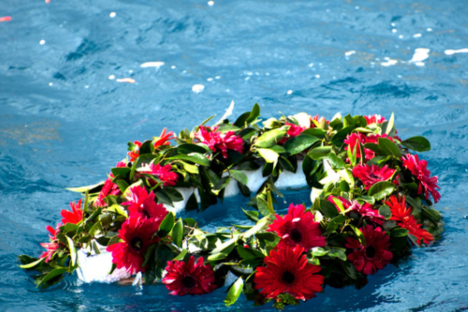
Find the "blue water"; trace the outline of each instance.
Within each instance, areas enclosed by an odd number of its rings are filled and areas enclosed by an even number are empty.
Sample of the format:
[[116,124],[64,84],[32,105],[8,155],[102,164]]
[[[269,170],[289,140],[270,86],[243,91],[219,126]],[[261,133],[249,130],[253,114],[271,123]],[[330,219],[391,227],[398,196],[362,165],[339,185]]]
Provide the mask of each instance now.
[[[423,154],[432,173],[439,176],[442,198],[437,207],[442,212],[446,225],[442,239],[425,249],[418,249],[398,267],[389,266],[371,277],[363,290],[326,288],[317,298],[286,310],[319,311],[459,311],[468,309],[468,218],[467,190],[468,186],[468,53],[447,54],[443,51],[468,48],[468,6],[466,0],[388,1],[279,1],[235,1],[215,0],[211,7],[206,1],[92,0],[52,0],[48,5],[41,0],[1,0],[0,16],[11,16],[13,21],[0,23],[0,311],[121,311],[158,310],[191,311],[196,310],[260,311],[272,310],[271,304],[256,309],[243,298],[233,307],[224,308],[225,287],[203,297],[173,297],[161,286],[146,287],[142,290],[114,285],[82,284],[74,276],[46,291],[37,291],[26,274],[17,267],[17,254],[40,255],[40,243],[48,240],[45,226],[60,221],[60,210],[79,197],[63,188],[92,184],[103,180],[111,167],[125,156],[128,141],[146,139],[159,134],[165,126],[174,131],[195,126],[212,114],[222,115],[232,100],[236,103],[234,118],[259,102],[265,118],[304,111],[330,118],[336,113],[395,115],[400,136],[425,135],[432,143],[433,151]],[[207,229],[243,220],[238,207],[247,201],[242,198],[235,198],[195,215]],[[431,49],[421,65],[411,61],[417,48]],[[305,190],[286,193],[286,198],[307,201],[308,195]],[[140,68],[142,62],[165,62],[158,68]],[[205,86],[199,94],[191,90],[197,83]],[[134,78],[135,84],[116,81],[122,78]]]

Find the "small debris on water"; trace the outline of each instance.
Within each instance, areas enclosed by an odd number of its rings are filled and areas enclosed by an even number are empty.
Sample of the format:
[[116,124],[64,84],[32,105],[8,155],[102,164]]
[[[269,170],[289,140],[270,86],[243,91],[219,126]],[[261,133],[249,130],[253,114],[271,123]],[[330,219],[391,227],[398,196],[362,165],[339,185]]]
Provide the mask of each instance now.
[[122,78],[120,79],[115,80],[118,82],[132,83],[135,83],[135,80],[131,78]]
[[205,87],[203,87],[205,86],[200,84],[196,84],[192,86],[192,91],[196,93],[199,93],[203,91]]
[[0,17],[0,22],[7,22],[12,20],[13,19],[9,16],[4,16],[6,17]]

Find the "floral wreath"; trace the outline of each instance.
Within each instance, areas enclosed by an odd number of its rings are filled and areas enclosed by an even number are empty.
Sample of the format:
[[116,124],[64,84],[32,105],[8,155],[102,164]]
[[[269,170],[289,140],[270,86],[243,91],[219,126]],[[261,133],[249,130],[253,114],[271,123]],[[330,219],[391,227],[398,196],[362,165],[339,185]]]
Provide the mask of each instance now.
[[[334,116],[331,121],[304,113],[267,119],[261,123],[259,105],[255,104],[252,110],[243,114],[233,123],[224,117],[214,127],[204,126],[212,117],[190,132],[186,128],[176,137],[165,129],[160,136],[144,142],[130,142],[127,159],[116,164],[106,181],[93,186],[69,189],[83,193],[84,199],[71,204],[71,211],[61,210],[62,220],[55,228],[47,226],[51,242],[41,244],[46,250],[38,259],[23,254],[19,258],[23,269],[38,271],[33,277],[38,287],[46,288],[61,281],[65,275],[80,269],[80,252],[93,256],[104,251],[112,254],[112,274],[119,270],[129,276],[136,274],[147,285],[161,281],[173,295],[200,295],[212,292],[224,285],[229,274],[236,276],[229,288],[224,304],[232,305],[242,292],[257,304],[273,301],[276,308],[313,298],[327,284],[334,287],[350,285],[361,287],[367,282],[367,276],[408,255],[412,247],[430,245],[442,231],[441,214],[431,206],[440,200],[436,176],[431,177],[425,161],[408,151],[422,152],[430,150],[430,143],[424,137],[418,136],[403,140],[396,136],[393,113],[389,121],[379,116]],[[242,194],[250,199],[244,212],[251,225],[234,225],[221,227],[213,234],[200,229],[193,218],[177,218],[172,208],[182,201],[186,209],[205,209],[223,199],[228,188],[236,184]],[[302,172],[312,192],[311,208],[299,203],[290,204],[288,214],[280,215],[275,212],[276,196],[283,196],[274,184],[282,174]],[[249,172],[260,171],[263,178],[261,186],[256,190],[249,189]],[[184,196],[181,189],[191,188],[197,191]]]

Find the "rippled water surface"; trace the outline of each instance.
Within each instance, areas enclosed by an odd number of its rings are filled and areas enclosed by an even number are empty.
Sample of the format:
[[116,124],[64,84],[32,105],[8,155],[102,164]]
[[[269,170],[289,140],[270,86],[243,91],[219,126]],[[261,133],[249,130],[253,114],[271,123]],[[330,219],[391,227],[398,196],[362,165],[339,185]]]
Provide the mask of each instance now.
[[[439,176],[442,198],[436,207],[442,211],[446,227],[442,239],[428,248],[417,250],[398,267],[389,266],[371,277],[363,290],[326,288],[317,298],[286,310],[319,311],[459,311],[468,309],[468,222],[467,218],[468,160],[467,126],[468,122],[468,6],[466,0],[424,1],[279,1],[224,1],[87,0],[51,1],[47,4],[42,0],[1,0],[0,16],[11,16],[12,20],[0,24],[0,311],[122,310],[126,311],[153,310],[191,311],[195,310],[272,310],[271,304],[256,309],[242,297],[234,307],[224,308],[225,287],[203,297],[171,297],[163,286],[145,287],[142,291],[115,285],[81,284],[74,276],[46,291],[39,291],[17,265],[16,255],[25,253],[40,255],[39,243],[48,240],[45,226],[60,221],[59,211],[78,198],[64,187],[92,184],[103,180],[111,167],[125,156],[128,141],[146,139],[159,134],[165,126],[174,131],[195,126],[212,114],[222,115],[231,101],[235,100],[234,118],[259,102],[264,118],[303,111],[331,118],[336,113],[396,115],[396,122],[401,138],[424,134],[432,143],[433,151],[423,154],[432,173]],[[244,198],[234,198],[195,216],[208,228],[235,221],[242,217],[237,206],[246,204]],[[286,193],[287,197],[308,201],[307,190]],[[135,83],[121,82],[124,78],[134,79]]]

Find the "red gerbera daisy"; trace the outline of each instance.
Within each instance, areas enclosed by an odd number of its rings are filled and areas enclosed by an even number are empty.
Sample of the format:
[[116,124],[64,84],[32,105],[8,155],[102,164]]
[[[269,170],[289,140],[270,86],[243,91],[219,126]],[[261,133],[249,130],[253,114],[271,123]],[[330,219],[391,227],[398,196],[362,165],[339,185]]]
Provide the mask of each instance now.
[[[175,172],[171,172],[172,166],[169,164],[162,166],[159,164],[153,165],[155,164],[143,164],[142,167],[142,172],[156,176],[158,179],[162,181],[164,186],[174,186],[178,180],[178,176]],[[150,182],[155,182],[152,180],[150,180]]]
[[370,116],[364,116],[367,122],[367,125],[374,124],[374,123],[379,124],[383,123],[385,121],[385,117],[381,117],[381,115],[374,115]]
[[166,286],[167,289],[171,291],[170,294],[183,296],[187,294],[196,295],[200,295],[211,292],[217,288],[215,281],[214,272],[210,264],[203,265],[204,260],[201,256],[195,264],[195,256],[191,256],[187,263],[183,261],[174,260],[172,261],[168,261],[166,269],[167,273],[162,281]]
[[174,135],[173,137],[174,133],[171,131],[170,130],[167,134],[166,132],[167,130],[168,129],[164,128],[160,136],[161,137],[154,137],[153,140],[154,148],[156,149],[160,147],[161,146],[170,145],[170,142],[167,141],[177,138]]
[[379,227],[374,229],[372,225],[368,225],[365,227],[359,229],[365,237],[366,245],[362,245],[358,240],[350,237],[346,237],[346,247],[352,249],[352,252],[347,256],[348,260],[352,262],[357,271],[361,272],[367,275],[373,274],[378,270],[383,268],[392,259],[393,255],[388,249],[390,245],[389,241],[390,237]]
[[290,126],[288,130],[287,131],[286,136],[281,139],[279,143],[282,144],[283,144],[289,139],[297,136],[301,134],[305,129],[304,127],[290,123],[286,122],[285,125]]
[[427,231],[421,228],[423,226],[417,223],[417,220],[411,214],[412,210],[411,208],[407,208],[404,196],[400,197],[395,196],[391,196],[386,203],[391,209],[392,216],[389,220],[395,220],[399,226],[403,228],[408,230],[410,234],[414,235],[417,239],[418,246],[421,240],[426,244],[430,244],[434,239],[432,235]]
[[315,274],[321,270],[319,266],[308,263],[307,258],[302,247],[297,246],[293,248],[285,244],[279,244],[275,249],[270,252],[270,256],[264,257],[265,267],[258,267],[254,277],[255,289],[262,289],[260,293],[264,295],[268,298],[274,298],[282,293],[289,293],[297,299],[306,300],[315,297],[315,293],[322,291],[322,286],[324,279],[323,275]]
[[[345,148],[345,150],[351,149],[349,150],[353,153],[355,146],[356,146],[356,157],[359,158],[361,157],[361,153],[360,149],[357,145],[359,142],[363,145],[366,143],[371,143],[378,144],[378,138],[385,138],[395,142],[393,138],[388,136],[385,134],[381,135],[377,134],[371,134],[367,136],[360,132],[358,133],[353,133],[347,136],[347,137],[343,142],[348,145]],[[365,161],[368,161],[374,157],[375,153],[370,149],[364,148],[364,155]],[[349,159],[346,160],[349,161]]]
[[83,211],[81,210],[81,206],[82,200],[80,199],[76,205],[73,201],[70,204],[72,211],[62,210],[61,213],[62,219],[62,223],[65,224],[69,223],[78,224],[83,218]]
[[405,168],[409,169],[414,176],[419,180],[418,195],[424,191],[426,199],[429,199],[429,194],[430,192],[436,204],[439,201],[441,197],[439,193],[436,189],[440,189],[438,185],[438,176],[430,177],[430,172],[427,168],[427,161],[423,160],[419,160],[418,155],[407,154],[402,157],[403,165]]
[[335,205],[338,211],[341,211],[338,205],[334,199],[339,200],[343,206],[344,209],[350,212],[356,212],[362,216],[368,218],[372,221],[378,224],[383,224],[385,217],[379,214],[377,209],[373,209],[373,206],[367,203],[365,203],[362,205],[355,201],[350,201],[342,197],[329,196],[327,200]]
[[130,212],[130,216],[133,216],[142,218],[146,217],[151,219],[159,226],[166,216],[168,212],[165,207],[161,204],[155,202],[155,195],[152,191],[148,194],[147,190],[141,186],[134,186],[129,189],[129,194],[125,197],[130,201],[122,203],[122,205],[129,205],[128,210]]
[[[103,187],[97,199],[94,204],[95,206],[102,207],[106,206],[108,204],[103,200],[109,195],[118,195],[122,194],[117,184],[113,183],[112,179],[114,178],[114,174],[110,173],[108,178],[107,178]],[[127,167],[127,163],[125,162],[119,162],[116,164],[116,168]]]
[[134,141],[133,144],[133,150],[127,153],[130,158],[131,163],[132,162],[136,160],[139,156],[139,150],[142,144],[142,143],[138,141]]
[[242,138],[234,134],[234,131],[229,131],[225,133],[218,132],[218,126],[216,126],[212,129],[207,126],[200,126],[199,131],[195,133],[195,138],[201,142],[205,144],[214,152],[220,150],[224,158],[227,158],[227,149],[238,151],[236,152],[242,153],[244,147]]
[[145,268],[142,265],[144,261],[145,252],[151,244],[159,241],[159,237],[153,238],[153,236],[158,230],[159,224],[153,221],[153,219],[142,218],[139,216],[131,216],[122,224],[122,226],[118,233],[118,237],[124,241],[117,243],[107,247],[107,251],[112,253],[112,262],[117,264],[117,268],[125,268],[130,274],[134,274],[138,272],[144,272]]
[[387,164],[381,168],[376,165],[364,165],[358,165],[354,167],[352,171],[353,175],[361,180],[365,186],[366,191],[373,185],[378,182],[387,180],[391,178],[395,171],[394,169],[389,169]]
[[304,205],[296,205],[290,204],[288,212],[289,213],[282,218],[280,215],[276,215],[276,219],[269,227],[268,231],[272,231],[277,233],[281,237],[281,241],[291,246],[298,246],[303,247],[307,250],[313,247],[322,247],[326,245],[325,237],[323,237],[319,222],[314,222],[314,215],[309,211],[305,212],[305,208]]

